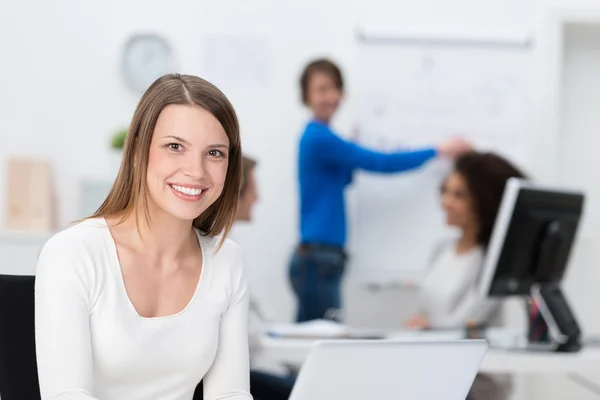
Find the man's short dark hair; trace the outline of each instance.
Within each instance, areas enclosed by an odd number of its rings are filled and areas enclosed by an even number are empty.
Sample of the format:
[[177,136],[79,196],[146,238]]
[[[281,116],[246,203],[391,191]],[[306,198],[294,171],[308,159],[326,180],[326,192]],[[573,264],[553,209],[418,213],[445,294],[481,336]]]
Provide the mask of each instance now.
[[301,97],[303,104],[308,105],[308,89],[311,77],[316,73],[324,73],[332,78],[337,89],[343,91],[344,84],[342,74],[340,68],[332,61],[325,58],[317,59],[310,62],[304,69],[301,75],[300,81]]
[[253,170],[257,163],[257,161],[247,156],[243,156],[242,161],[242,175],[239,195],[242,196],[245,191],[247,187],[248,177],[251,171]]

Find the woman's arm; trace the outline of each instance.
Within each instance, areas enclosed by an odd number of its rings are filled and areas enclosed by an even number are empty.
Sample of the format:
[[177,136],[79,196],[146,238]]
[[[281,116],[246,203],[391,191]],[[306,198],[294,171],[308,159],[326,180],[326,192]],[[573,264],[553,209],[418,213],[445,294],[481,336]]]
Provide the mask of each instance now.
[[250,354],[251,358],[260,351],[261,347],[261,341],[263,337],[267,332],[267,328],[264,320],[259,310],[255,300],[250,299],[249,310],[248,327],[248,331]]
[[35,288],[35,327],[37,362],[41,396],[41,400],[94,400],[91,345],[90,340],[89,317],[91,307],[90,300],[90,288],[94,278],[82,263],[87,257],[79,251],[85,251],[67,238],[54,236],[45,244],[38,259]]
[[203,380],[204,384],[204,400],[251,400],[252,397],[249,392],[249,369],[248,322],[249,294],[247,284],[244,276],[240,255],[238,263],[234,268],[236,276],[234,286],[234,291],[229,305],[222,317],[220,327],[217,353],[212,365]]
[[[421,300],[419,297],[419,301],[417,309],[413,315],[405,322],[405,327],[412,329],[419,329],[430,328],[429,319]],[[447,247],[452,244],[447,241],[439,241],[434,245],[425,267],[429,274],[433,268],[436,261]],[[423,290],[419,286],[418,291]],[[422,280],[418,285],[422,285]]]
[[493,315],[501,311],[501,300],[494,300],[481,296],[475,287],[471,287],[463,293],[463,297],[456,308],[442,318],[438,318],[438,326],[443,327],[459,328],[465,326],[468,321],[476,324],[484,324],[490,320]]

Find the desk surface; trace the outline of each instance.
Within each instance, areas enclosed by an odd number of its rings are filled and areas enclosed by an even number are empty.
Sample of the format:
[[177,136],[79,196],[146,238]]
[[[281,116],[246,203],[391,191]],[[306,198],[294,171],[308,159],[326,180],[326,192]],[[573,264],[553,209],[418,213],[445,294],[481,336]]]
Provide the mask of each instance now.
[[[489,348],[480,368],[480,372],[499,373],[543,374],[590,373],[600,373],[600,348],[588,348],[576,353],[551,353],[532,351],[504,350]],[[289,339],[264,337],[262,341],[263,351],[269,358],[285,363],[299,366],[303,362],[316,339]]]

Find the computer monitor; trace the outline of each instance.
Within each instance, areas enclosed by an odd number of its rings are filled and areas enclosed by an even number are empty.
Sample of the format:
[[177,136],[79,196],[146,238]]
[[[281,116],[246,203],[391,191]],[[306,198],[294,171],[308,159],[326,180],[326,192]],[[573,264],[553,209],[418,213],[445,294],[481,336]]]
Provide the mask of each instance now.
[[581,332],[574,316],[560,287],[561,280],[564,276],[581,218],[585,197],[582,192],[560,189],[543,187],[522,179],[512,178],[507,182],[486,254],[479,284],[480,295],[489,297],[532,296],[537,302],[558,351],[577,351],[581,346],[579,340]]

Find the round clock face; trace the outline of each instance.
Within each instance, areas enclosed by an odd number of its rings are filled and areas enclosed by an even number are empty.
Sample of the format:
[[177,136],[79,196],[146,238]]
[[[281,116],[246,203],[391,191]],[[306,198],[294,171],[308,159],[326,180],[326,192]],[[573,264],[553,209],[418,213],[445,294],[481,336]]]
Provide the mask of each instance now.
[[156,79],[165,74],[174,72],[174,58],[171,47],[166,40],[156,35],[147,34],[143,35],[136,35],[129,39],[125,46],[123,63],[125,78],[129,85],[137,92],[144,92]]

